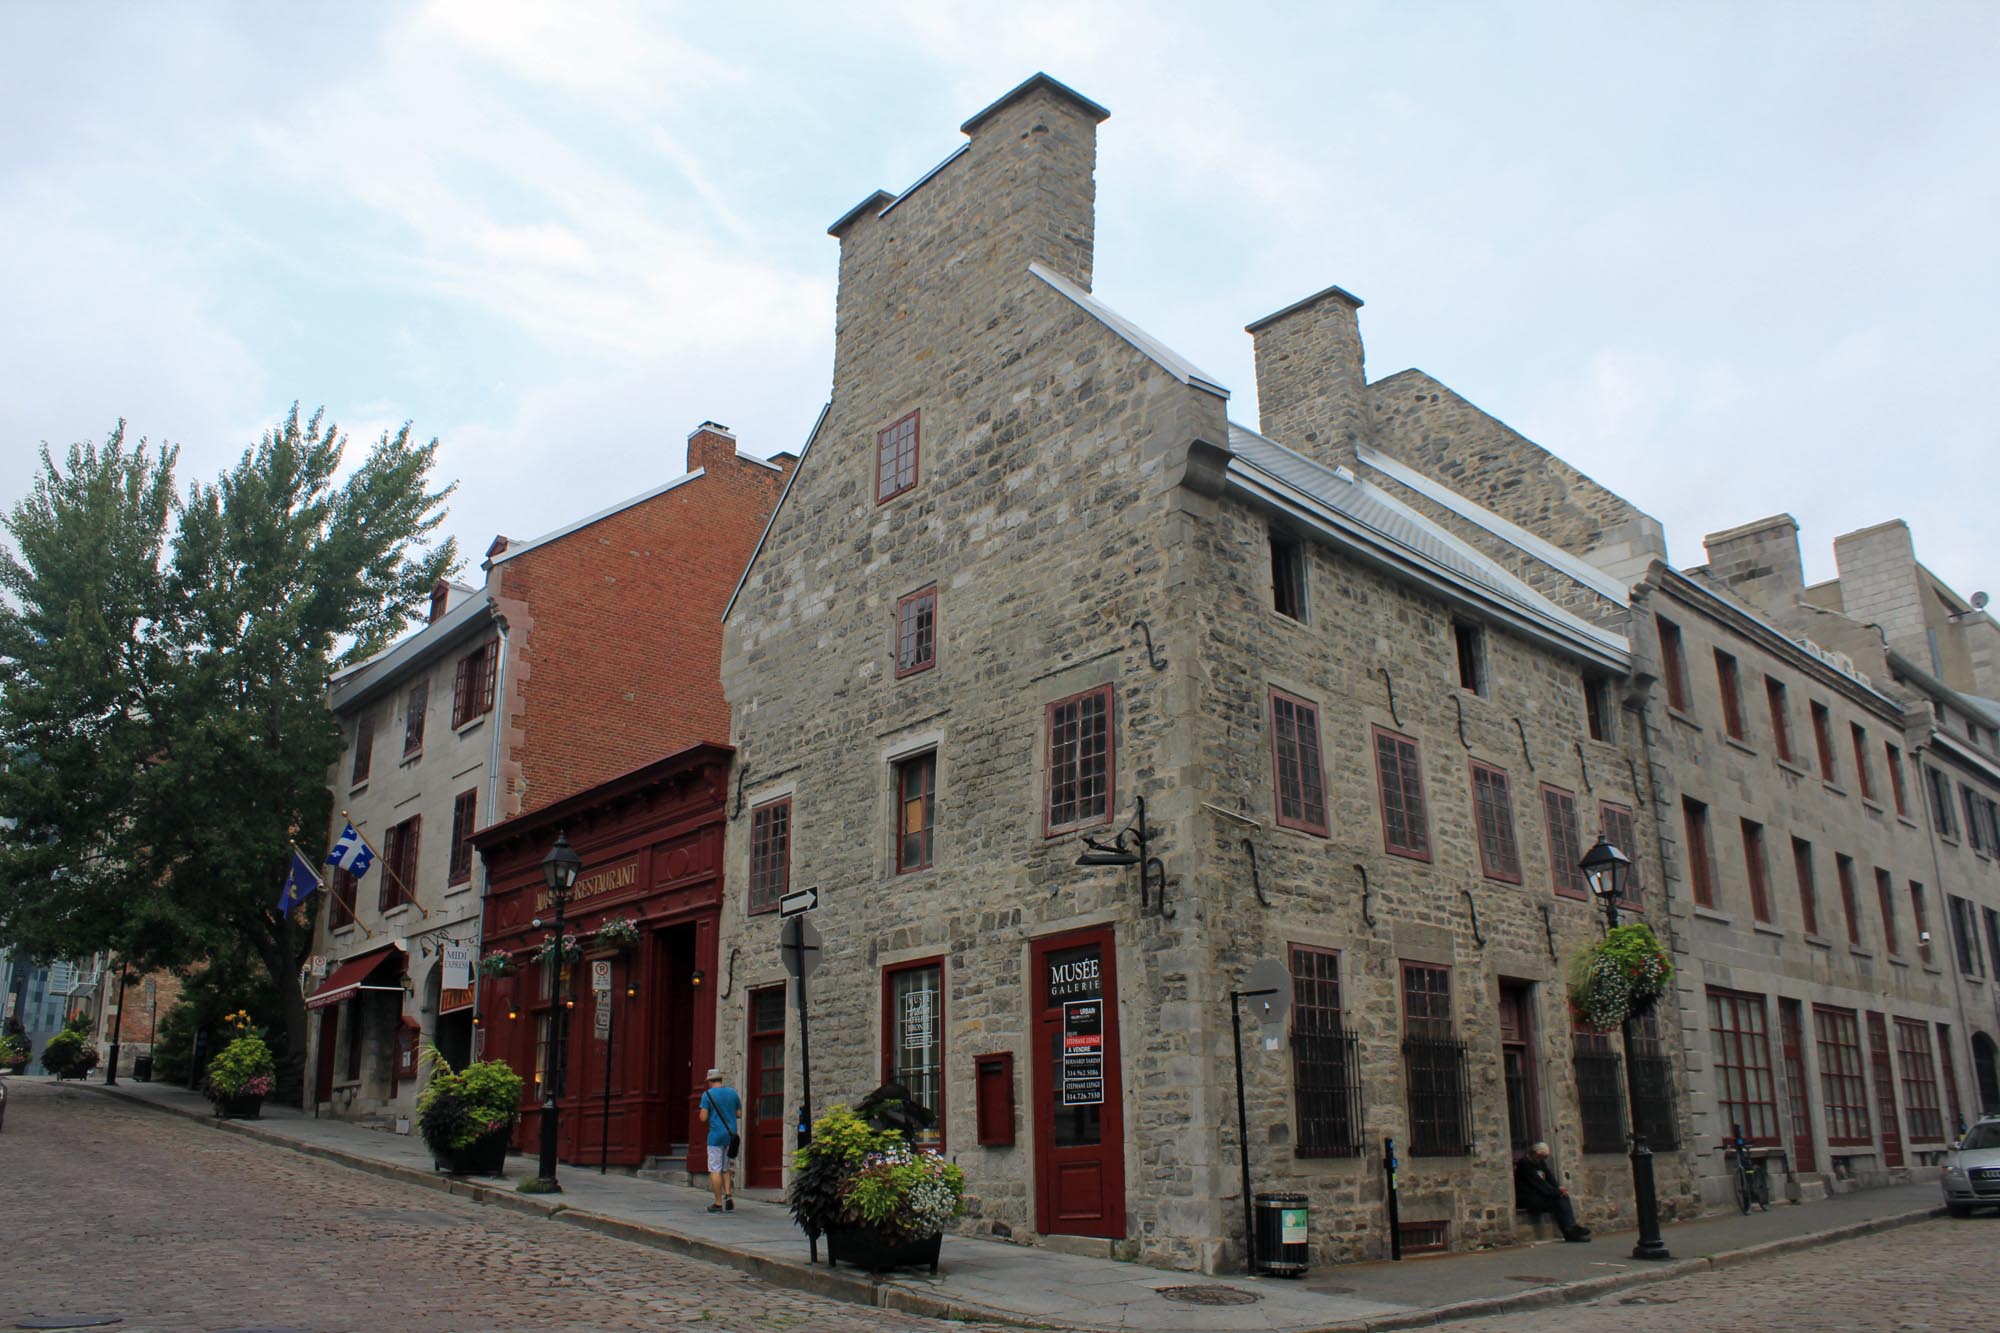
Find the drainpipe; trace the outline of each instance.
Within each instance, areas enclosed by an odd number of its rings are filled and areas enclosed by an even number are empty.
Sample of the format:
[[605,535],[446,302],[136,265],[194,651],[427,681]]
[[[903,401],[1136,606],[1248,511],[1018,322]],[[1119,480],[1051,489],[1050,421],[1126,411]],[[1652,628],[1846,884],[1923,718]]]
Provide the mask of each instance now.
[[[507,623],[496,608],[494,618],[499,630],[499,648],[496,661],[496,715],[492,718],[485,800],[488,824],[494,823],[499,787],[499,766],[502,749],[501,737],[508,711],[508,671],[510,642]],[[480,1002],[484,977],[477,964],[484,958],[484,934],[485,906],[490,886],[488,870],[482,855],[478,860],[478,905],[473,982],[474,1017],[481,1015]],[[475,1025],[473,1059],[483,1059],[485,1040],[484,1024]]]

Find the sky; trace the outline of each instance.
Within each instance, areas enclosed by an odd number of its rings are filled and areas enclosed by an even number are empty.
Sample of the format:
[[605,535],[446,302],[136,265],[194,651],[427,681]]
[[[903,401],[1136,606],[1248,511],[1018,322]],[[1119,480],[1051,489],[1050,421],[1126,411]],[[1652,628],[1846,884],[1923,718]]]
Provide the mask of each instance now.
[[1988,3],[1525,4],[989,3],[531,4],[508,0],[318,6],[13,2],[0,10],[0,505],[12,508],[50,446],[127,432],[181,445],[181,481],[213,479],[294,403],[325,407],[361,448],[402,421],[435,438],[470,579],[493,535],[537,536],[680,474],[688,432],[715,419],[755,455],[800,449],[830,385],[836,245],[824,229],[877,187],[898,194],[961,143],[960,122],[1039,69],[1111,109],[1100,131],[1095,294],[1233,389],[1232,418],[1257,422],[1248,322],[1333,283],[1359,295],[1371,379],[1416,365],[1663,520],[1676,563],[1700,563],[1702,535],[1780,511],[1799,519],[1808,579],[1831,577],[1833,537],[1896,516],[1913,524],[1920,559],[1963,594],[2000,584],[1992,559],[2000,292],[2000,6]]

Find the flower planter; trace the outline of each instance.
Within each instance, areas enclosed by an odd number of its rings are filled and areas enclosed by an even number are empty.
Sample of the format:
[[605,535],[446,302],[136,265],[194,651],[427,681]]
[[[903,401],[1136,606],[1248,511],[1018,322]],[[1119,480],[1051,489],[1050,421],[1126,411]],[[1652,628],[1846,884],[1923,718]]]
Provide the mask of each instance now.
[[827,1232],[829,1265],[845,1262],[874,1273],[881,1273],[892,1269],[927,1265],[932,1275],[937,1273],[942,1233],[909,1240],[894,1240],[869,1227],[835,1226]]
[[214,1113],[217,1118],[242,1119],[260,1119],[263,1096],[259,1094],[239,1094],[220,1098],[214,1102]]
[[29,1063],[29,1059],[23,1059],[19,1061],[11,1063],[7,1067],[10,1072],[15,1075],[22,1075],[26,1073]]
[[435,1170],[452,1175],[479,1175],[495,1177],[503,1175],[513,1127],[509,1126],[491,1132],[463,1147],[451,1149],[442,1154],[434,1153]]

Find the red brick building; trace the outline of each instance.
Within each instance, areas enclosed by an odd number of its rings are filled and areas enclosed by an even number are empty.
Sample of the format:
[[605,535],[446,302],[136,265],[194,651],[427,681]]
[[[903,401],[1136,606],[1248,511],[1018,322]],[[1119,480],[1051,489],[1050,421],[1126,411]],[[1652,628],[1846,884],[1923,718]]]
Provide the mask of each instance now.
[[702,740],[727,741],[730,713],[720,687],[721,614],[797,458],[782,452],[767,462],[737,454],[735,437],[724,427],[705,421],[688,438],[686,476],[524,545],[497,540],[487,563],[489,592],[507,629],[497,811],[501,819],[532,811]]

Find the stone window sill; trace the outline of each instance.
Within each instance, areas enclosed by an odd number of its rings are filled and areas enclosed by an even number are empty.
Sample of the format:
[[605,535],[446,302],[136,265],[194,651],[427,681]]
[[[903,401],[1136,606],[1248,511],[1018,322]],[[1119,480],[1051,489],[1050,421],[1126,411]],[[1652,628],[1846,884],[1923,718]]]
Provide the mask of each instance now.
[[1739,738],[1725,735],[1724,740],[1728,746],[1746,755],[1755,756],[1760,752]]
[[1777,765],[1782,769],[1802,779],[1809,777],[1808,771],[1796,761],[1781,756],[1776,759]]
[[1896,954],[1889,954],[1887,960],[1891,965],[1907,969],[1910,965],[1906,959]]
[[1669,705],[1666,711],[1669,719],[1699,733],[1705,728],[1691,715]]
[[1908,815],[1900,812],[1896,817],[1898,821],[1907,827],[1916,830],[1919,826],[1916,820]]
[[1763,922],[1753,922],[1753,933],[1781,939],[1785,937],[1786,933],[1783,929]]
[[1733,917],[1711,908],[1699,905],[1695,905],[1693,909],[1694,916],[1698,919],[1706,920],[1725,925],[1734,925]]
[[1861,799],[1866,808],[1879,815],[1886,814],[1885,808],[1877,801],[1871,797],[1864,795]]
[[488,714],[482,714],[455,729],[455,735],[462,739],[475,732],[484,725]]
[[1835,795],[1844,797],[1848,794],[1845,788],[1831,779],[1824,779],[1823,784],[1825,790]]
[[1850,946],[1849,951],[1850,955],[1856,958],[1873,961],[1874,956],[1873,951],[1856,946]]
[[1807,934],[1802,937],[1807,944],[1820,949],[1831,951],[1834,942],[1825,937],[1812,934]]

